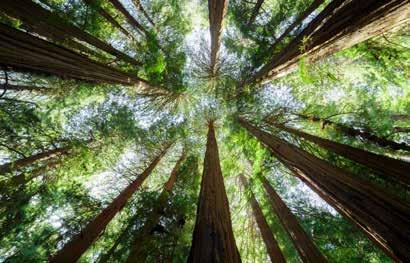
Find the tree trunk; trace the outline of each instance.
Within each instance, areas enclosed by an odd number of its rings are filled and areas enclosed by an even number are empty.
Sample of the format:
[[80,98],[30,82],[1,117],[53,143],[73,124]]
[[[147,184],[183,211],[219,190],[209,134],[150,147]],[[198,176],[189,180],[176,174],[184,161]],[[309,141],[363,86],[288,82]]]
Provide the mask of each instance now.
[[214,125],[211,120],[209,127],[202,179],[195,226],[193,234],[193,239],[188,262],[214,262],[219,263],[223,262],[228,263],[241,262],[240,256],[236,246],[231,223],[231,219],[228,200],[226,195],[222,173],[221,171],[217,144],[215,136]]
[[272,154],[295,174],[299,178],[344,216],[352,222],[358,227],[383,250],[395,260],[404,262],[410,258],[410,230],[408,226],[410,225],[410,206],[390,196],[380,189],[366,181],[360,179],[351,174],[324,161],[308,153],[293,145],[255,127],[245,120],[240,118],[239,123],[252,134],[269,149]]
[[283,201],[266,179],[262,175],[260,178],[263,184],[265,190],[269,197],[269,202],[272,209],[278,217],[285,229],[297,250],[302,261],[308,263],[314,263],[327,262],[327,260],[316,246],[312,240],[307,234],[299,223],[297,219]]
[[282,130],[303,138],[320,146],[330,151],[340,155],[355,162],[359,163],[376,171],[387,177],[392,177],[398,181],[408,185],[410,185],[410,163],[396,159],[390,158],[386,156],[375,154],[374,153],[335,142],[312,135],[306,133],[274,122],[275,121],[268,121],[269,123]]
[[259,13],[263,3],[264,3],[264,0],[257,0],[257,1],[253,9],[252,8],[252,12],[247,24],[248,27],[250,27],[254,22]]
[[391,116],[392,120],[397,121],[410,121],[410,115],[402,114],[392,114]]
[[259,205],[253,193],[250,188],[246,179],[242,174],[239,177],[242,184],[245,189],[248,190],[250,196],[249,200],[252,208],[253,214],[258,226],[263,240],[266,246],[267,252],[270,258],[271,262],[280,263],[287,263],[273,234],[267,222]]
[[11,162],[0,165],[0,174],[5,174],[17,170],[21,168],[32,164],[38,161],[43,159],[50,158],[58,154],[59,155],[67,155],[71,147],[66,146],[68,147],[63,147],[49,150],[32,155],[28,157],[24,158]]
[[152,161],[149,166],[116,197],[101,213],[90,222],[87,225],[80,233],[75,236],[60,250],[50,258],[49,262],[62,263],[69,263],[76,262],[81,256],[93,243],[103,231],[112,219],[126,204],[130,198],[152,172],[163,156],[164,156],[171,144],[168,144]]
[[30,0],[2,0],[0,3],[0,9],[8,15],[16,18],[20,20],[25,24],[29,26],[37,33],[41,35],[44,32],[48,32],[47,37],[53,37],[52,41],[58,41],[58,39],[64,38],[72,39],[76,38],[104,51],[135,66],[140,66],[142,64],[124,53],[119,51],[108,44],[91,35],[72,24],[67,22],[56,14],[43,8]]
[[140,0],[132,0],[132,1],[136,8],[142,12],[144,16],[149,22],[154,28],[156,26],[153,20],[146,11],[142,5]]
[[142,33],[146,36],[148,35],[148,31],[132,16],[122,4],[120,1],[116,0],[107,0],[121,13],[122,13],[127,20],[130,25],[134,27],[137,32]]
[[144,252],[141,248],[144,243],[148,242],[151,237],[151,230],[159,223],[162,212],[165,208],[167,204],[170,195],[178,174],[180,167],[186,156],[184,152],[179,159],[174,167],[168,180],[164,185],[164,188],[159,197],[157,203],[151,212],[143,226],[141,230],[136,234],[133,242],[131,246],[131,250],[130,254],[127,259],[126,263],[137,263],[144,262],[145,256]]
[[51,90],[50,88],[38,86],[26,85],[16,85],[8,84],[4,87],[5,86],[0,86],[0,89],[4,89],[14,91],[22,91],[39,92],[46,92]]
[[308,120],[315,122],[321,123],[323,129],[328,125],[332,126],[333,128],[347,136],[352,137],[359,137],[370,142],[375,144],[381,147],[388,147],[394,150],[399,150],[410,151],[410,146],[403,143],[398,143],[387,139],[383,137],[379,137],[369,132],[360,130],[343,124],[336,123],[332,121],[314,116],[308,116],[301,114],[295,114],[299,117],[303,119]]
[[227,8],[228,4],[228,0],[208,0],[209,18],[210,25],[211,45],[211,50],[210,69],[213,77],[215,75],[218,69],[218,64],[220,44],[220,39],[222,28],[223,19],[226,13]]
[[305,58],[311,62],[327,56],[378,35],[404,23],[409,20],[410,5],[407,0],[333,0],[309,25],[278,54],[274,56],[271,60],[253,75],[246,83],[261,82],[267,79],[281,76],[296,68],[300,59]]

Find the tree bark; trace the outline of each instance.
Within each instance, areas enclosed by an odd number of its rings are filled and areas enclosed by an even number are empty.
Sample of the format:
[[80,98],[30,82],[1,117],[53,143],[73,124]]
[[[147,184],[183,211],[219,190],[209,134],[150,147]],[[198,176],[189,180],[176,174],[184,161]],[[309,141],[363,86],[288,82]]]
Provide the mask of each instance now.
[[308,26],[277,55],[276,55],[250,78],[246,83],[261,82],[267,79],[282,76],[295,69],[300,59],[304,58],[311,62],[327,56],[385,32],[404,23],[409,20],[410,5],[407,0],[333,0]]
[[[5,87],[5,89],[15,91],[22,91],[39,92],[46,92],[52,90],[49,88],[40,86],[28,85],[17,85],[7,84]],[[1,85],[0,89],[4,89],[3,85],[2,87]]]
[[100,214],[87,224],[87,225],[80,233],[75,236],[60,250],[50,258],[49,262],[62,263],[69,263],[76,262],[81,256],[93,243],[103,231],[112,219],[126,204],[130,198],[152,172],[163,156],[165,155],[171,144],[168,144],[151,162],[149,166],[116,197]]
[[56,14],[43,8],[30,0],[2,0],[0,3],[0,9],[8,15],[17,18],[27,25],[33,30],[41,36],[44,31],[48,33],[46,37],[52,37],[54,42],[62,38],[74,39],[75,38],[85,42],[110,54],[135,66],[140,66],[142,64],[124,53],[117,50],[110,45],[91,35],[65,20]]
[[280,263],[287,263],[270,228],[256,199],[253,193],[250,188],[246,179],[242,174],[239,177],[242,184],[245,189],[248,190],[250,196],[249,200],[252,208],[253,214],[258,226],[263,240],[266,246],[267,251],[270,258],[271,262]]
[[134,27],[137,32],[142,33],[146,36],[148,35],[148,31],[136,20],[118,0],[107,0],[121,13],[122,13],[129,23],[130,25]]
[[148,241],[151,237],[151,230],[159,223],[162,212],[165,208],[167,204],[168,200],[173,188],[174,184],[176,181],[179,170],[182,163],[186,157],[185,153],[183,153],[175,165],[168,180],[164,185],[164,188],[159,197],[157,203],[151,212],[143,226],[141,230],[136,234],[133,242],[131,246],[131,250],[130,254],[127,259],[126,263],[137,263],[144,262],[145,257],[144,252],[142,249],[142,245]]
[[410,121],[410,115],[402,114],[392,114],[391,116],[392,120],[397,121]]
[[197,211],[196,223],[193,234],[193,239],[188,262],[214,262],[219,263],[223,262],[228,263],[241,262],[240,256],[236,246],[231,223],[231,219],[228,200],[226,194],[220,164],[218,151],[213,122],[211,121],[209,126],[204,164],[204,169],[202,177],[201,187]]
[[351,174],[324,161],[308,153],[293,145],[257,128],[244,119],[239,119],[240,124],[266,146],[272,154],[295,174],[299,178],[344,216],[352,222],[358,227],[384,251],[395,260],[399,262],[404,262],[410,258],[410,230],[408,226],[410,225],[410,206],[390,196],[380,189],[366,181],[360,179]]
[[228,0],[208,0],[209,18],[210,25],[211,45],[210,69],[213,76],[215,75],[218,69],[218,64],[220,45],[220,39],[222,28],[223,19],[226,13],[228,4]]
[[310,263],[314,263],[327,262],[326,258],[323,255],[314,243],[310,236],[307,235],[307,234],[299,223],[297,219],[283,201],[266,179],[265,177],[261,176],[260,179],[269,198],[269,202],[272,209],[278,217],[285,229],[299,254],[299,255],[303,262]]
[[142,12],[144,16],[149,22],[154,28],[156,26],[153,20],[149,15],[142,5],[141,1],[139,0],[132,0],[132,1],[136,8]]
[[370,142],[375,144],[381,147],[386,147],[390,148],[394,150],[399,150],[410,151],[410,146],[404,143],[399,143],[389,140],[386,138],[377,136],[369,132],[360,130],[349,126],[331,121],[326,119],[320,118],[316,116],[308,116],[301,114],[297,114],[295,115],[303,119],[308,120],[315,122],[321,123],[323,129],[329,125],[345,135],[351,137],[359,137]]
[[257,0],[257,1],[253,9],[252,8],[252,12],[247,24],[248,28],[249,27],[253,24],[256,19],[256,17],[257,17],[264,2],[264,0]]
[[359,163],[376,171],[387,177],[392,177],[398,181],[408,185],[410,185],[410,163],[396,159],[390,158],[386,156],[376,154],[360,149],[321,138],[280,124],[273,121],[268,121],[269,123],[282,130],[303,138],[320,146],[330,151],[340,155],[355,162]]

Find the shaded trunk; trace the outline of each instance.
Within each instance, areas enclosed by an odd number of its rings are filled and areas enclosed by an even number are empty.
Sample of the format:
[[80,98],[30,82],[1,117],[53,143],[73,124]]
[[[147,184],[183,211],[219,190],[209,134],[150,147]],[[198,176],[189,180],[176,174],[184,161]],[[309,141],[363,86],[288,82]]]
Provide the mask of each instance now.
[[115,69],[89,59],[86,57],[65,48],[33,36],[29,34],[0,23],[0,65],[8,66],[17,71],[55,75],[65,78],[70,78],[92,82],[101,83],[101,82],[128,85],[137,85],[148,89],[153,87],[149,83],[133,75]]
[[18,85],[6,84],[8,85],[2,86],[1,85],[0,89],[4,89],[14,91],[22,91],[39,92],[46,92],[52,90],[49,88],[40,86],[24,85]]
[[253,193],[249,187],[246,178],[241,174],[239,177],[242,184],[245,189],[248,190],[250,196],[249,200],[251,205],[254,217],[256,221],[261,234],[263,240],[266,246],[267,252],[270,258],[271,262],[280,263],[287,263],[273,234],[267,222],[259,205]]
[[299,178],[344,216],[352,222],[358,227],[384,251],[395,260],[400,261],[406,261],[410,256],[410,230],[408,227],[410,223],[410,206],[390,196],[380,189],[368,182],[360,179],[351,174],[324,161],[279,138],[257,128],[244,119],[239,119],[240,124],[268,148],[272,154],[295,174]]
[[264,3],[264,0],[257,0],[257,1],[253,9],[252,8],[252,12],[247,24],[248,27],[250,27],[254,22],[259,13],[261,8],[262,8],[262,4]]
[[81,256],[93,243],[103,231],[112,219],[126,204],[130,198],[152,172],[161,159],[165,154],[170,146],[169,143],[151,162],[147,168],[133,181],[97,216],[90,222],[87,225],[80,233],[75,236],[61,249],[54,255],[50,258],[49,262],[62,263],[68,262],[66,263],[76,262]]
[[24,158],[11,162],[0,165],[0,174],[4,174],[17,170],[21,168],[32,164],[40,160],[50,158],[56,155],[65,155],[69,153],[70,147],[60,147],[62,148],[58,148],[49,150],[32,155],[28,157]]
[[253,75],[246,83],[260,82],[266,79],[281,76],[296,68],[300,59],[304,58],[311,62],[327,56],[378,35],[404,23],[410,19],[408,15],[410,6],[407,0],[340,0],[333,0],[309,25],[278,54],[274,56],[271,60]]
[[386,156],[380,155],[360,149],[356,148],[312,135],[306,133],[274,122],[269,121],[269,123],[282,130],[303,138],[320,146],[330,151],[340,155],[355,162],[359,163],[376,171],[387,177],[392,177],[402,183],[410,185],[410,163],[396,159],[390,158]]
[[393,126],[393,131],[396,133],[410,133],[410,127],[403,127],[395,126],[394,128]]
[[203,172],[195,226],[193,236],[192,244],[188,260],[188,262],[223,262],[227,263],[234,262],[241,262],[240,256],[236,246],[231,223],[231,219],[228,200],[226,195],[222,173],[221,171],[219,157],[213,122],[209,122],[209,126]]
[[146,11],[142,5],[141,1],[139,0],[132,0],[132,1],[136,8],[142,12],[144,16],[149,22],[154,28],[156,26],[153,20]]
[[307,234],[299,223],[297,219],[283,201],[273,188],[265,178],[261,176],[260,178],[263,184],[265,190],[269,197],[269,202],[272,209],[278,217],[285,229],[293,243],[299,254],[299,255],[303,262],[314,263],[327,262],[326,258],[323,255],[314,243],[309,235]]
[[213,76],[214,76],[218,70],[218,64],[220,45],[221,40],[220,39],[222,28],[223,19],[225,15],[227,8],[228,4],[228,0],[208,0],[209,18],[210,26],[211,44],[211,48],[210,69]]
[[151,232],[154,227],[159,223],[161,215],[166,207],[169,197],[171,193],[179,171],[180,167],[186,156],[184,152],[179,159],[174,167],[168,180],[164,185],[164,188],[159,197],[157,203],[148,217],[141,230],[136,234],[133,242],[131,246],[131,250],[130,254],[127,259],[126,263],[132,263],[134,262],[139,263],[144,261],[146,255],[142,249],[142,245],[150,240],[152,236]]
[[148,35],[148,31],[132,16],[122,4],[120,1],[116,0],[107,0],[121,13],[122,13],[127,20],[130,25],[133,26],[136,31],[145,35],[146,36]]
[[325,119],[314,116],[308,116],[300,114],[295,114],[299,117],[303,119],[308,120],[315,122],[321,123],[322,129],[329,125],[333,127],[333,128],[347,136],[352,137],[359,137],[367,141],[375,144],[381,147],[388,147],[394,150],[401,150],[410,151],[410,146],[403,143],[399,143],[389,140],[386,138],[377,136],[369,132],[360,130],[352,127],[346,126],[348,125],[338,123]]
[[8,15],[17,18],[30,27],[35,32],[41,35],[45,32],[47,32],[47,37],[52,37],[52,41],[59,41],[61,38],[66,39],[77,39],[85,42],[110,54],[135,66],[141,66],[141,63],[124,53],[117,50],[110,45],[91,35],[65,20],[56,14],[43,8],[30,0],[2,0],[0,3],[0,9]]
[[410,115],[402,114],[392,114],[391,117],[394,121],[410,121]]

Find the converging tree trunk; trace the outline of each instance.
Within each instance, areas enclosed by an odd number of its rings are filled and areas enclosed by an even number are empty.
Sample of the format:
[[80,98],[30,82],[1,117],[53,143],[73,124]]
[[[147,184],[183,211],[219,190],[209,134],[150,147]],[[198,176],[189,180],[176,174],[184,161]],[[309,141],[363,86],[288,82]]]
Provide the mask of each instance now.
[[225,190],[223,178],[220,165],[217,142],[216,141],[213,121],[210,121],[209,126],[203,172],[195,226],[193,234],[192,244],[189,257],[187,262],[203,262],[230,263],[241,262],[240,256],[236,245],[232,229],[229,205]]
[[150,24],[154,27],[156,26],[153,20],[142,5],[141,1],[139,0],[132,0],[133,3],[137,9],[143,13],[144,17],[148,20]]
[[257,0],[257,1],[253,9],[252,8],[252,12],[247,24],[248,27],[252,25],[255,21],[261,9],[264,2],[264,0]]
[[265,190],[268,195],[269,202],[272,209],[278,217],[285,229],[299,254],[299,255],[303,262],[314,263],[327,262],[326,258],[323,255],[314,243],[312,239],[307,234],[299,223],[297,219],[283,201],[266,179],[265,177],[261,176],[259,177],[263,184]]
[[395,260],[401,262],[405,262],[410,256],[410,230],[408,227],[410,223],[410,209],[409,205],[401,202],[370,183],[368,181],[362,180],[347,172],[328,163],[273,135],[263,131],[257,128],[244,119],[239,119],[240,124],[269,149],[272,154],[295,174],[299,178],[344,216],[352,222],[359,228],[383,250]]
[[2,0],[0,3],[0,10],[6,13],[7,15],[12,16],[20,20],[36,33],[43,35],[45,31],[46,33],[45,37],[51,37],[53,41],[58,42],[62,39],[77,39],[85,42],[110,54],[135,66],[140,66],[142,64],[124,53],[117,50],[110,45],[91,35],[72,24],[68,22],[58,15],[41,7],[41,6],[30,0]]
[[165,208],[167,204],[168,200],[173,188],[174,184],[176,181],[179,170],[182,163],[186,157],[185,152],[184,152],[179,159],[175,165],[167,182],[164,184],[164,188],[159,197],[157,203],[151,212],[143,226],[141,230],[136,234],[133,242],[131,246],[131,251],[126,262],[129,263],[139,263],[144,261],[146,255],[142,249],[142,245],[150,239],[151,235],[151,230],[159,223],[162,212]]
[[271,262],[280,263],[287,263],[270,228],[256,199],[253,193],[250,188],[246,179],[243,175],[239,176],[241,182],[243,186],[249,193],[249,200],[252,208],[253,214],[258,226],[263,240],[266,246],[267,252],[270,258]]
[[148,35],[148,31],[132,16],[122,4],[120,1],[116,0],[107,0],[121,13],[122,13],[127,20],[130,25],[138,32],[141,33],[146,36]]
[[303,138],[320,146],[330,151],[338,154],[346,158],[382,173],[384,176],[391,177],[402,183],[410,185],[410,163],[396,159],[390,158],[386,156],[376,154],[360,149],[321,138],[283,125],[272,121],[268,121],[269,123],[282,130]]
[[81,256],[92,244],[95,241],[115,215],[124,207],[130,198],[139,188],[145,180],[151,173],[172,144],[168,144],[151,162],[148,167],[117,196],[101,213],[88,223],[86,227],[79,233],[75,236],[61,249],[54,255],[50,258],[49,262],[62,263],[69,263],[76,262]]
[[332,0],[326,7],[316,18],[311,21],[307,27],[278,54],[274,56],[271,60],[253,75],[246,83],[260,82],[266,79],[283,75],[296,68],[300,59],[304,58],[311,62],[339,51],[350,47],[356,44],[383,33],[409,20],[410,5],[407,0]]
[[22,91],[39,92],[46,92],[51,90],[51,88],[39,86],[29,85],[18,85],[6,84],[8,85],[0,86],[0,89],[5,89],[13,91]]
[[390,148],[394,150],[401,150],[410,151],[410,146],[405,143],[399,143],[390,140],[386,138],[377,136],[367,131],[363,131],[356,128],[350,127],[344,124],[337,123],[327,119],[316,117],[318,116],[308,116],[301,114],[296,114],[299,118],[319,123],[321,124],[323,130],[326,126],[331,126],[336,130],[347,136],[352,137],[359,137],[367,141],[375,144],[381,147],[386,147]]
[[222,28],[223,19],[225,15],[227,8],[228,4],[228,0],[208,0],[209,18],[210,25],[211,43],[211,47],[210,70],[213,76],[216,74],[218,66],[219,53],[220,47],[220,40]]

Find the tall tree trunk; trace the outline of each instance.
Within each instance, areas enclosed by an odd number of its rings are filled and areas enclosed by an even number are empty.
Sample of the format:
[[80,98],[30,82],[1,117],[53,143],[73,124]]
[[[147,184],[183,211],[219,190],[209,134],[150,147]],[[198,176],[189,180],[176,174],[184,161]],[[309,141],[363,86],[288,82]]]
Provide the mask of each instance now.
[[145,256],[144,252],[142,249],[143,244],[150,240],[151,236],[151,230],[159,223],[161,215],[167,204],[169,197],[171,193],[179,171],[180,167],[186,156],[184,152],[175,165],[168,180],[164,185],[164,188],[159,197],[157,203],[151,212],[143,226],[141,230],[136,234],[133,242],[131,246],[131,251],[126,262],[129,263],[134,263],[144,262]]
[[327,262],[327,260],[316,246],[312,240],[307,234],[299,223],[297,219],[283,201],[266,179],[265,177],[261,176],[260,178],[263,184],[265,190],[269,197],[269,202],[272,209],[278,217],[285,229],[293,243],[299,254],[299,255],[303,262],[314,263]]
[[46,92],[51,90],[51,88],[39,86],[29,85],[17,85],[7,84],[5,87],[1,86],[0,85],[0,89],[2,89],[6,88],[7,90],[16,91],[22,91],[39,92]]
[[209,126],[204,164],[204,169],[202,177],[201,187],[197,211],[196,223],[193,234],[193,239],[188,262],[223,262],[228,263],[241,262],[240,256],[236,246],[231,223],[231,219],[228,200],[226,195],[223,178],[220,165],[217,142],[216,141],[213,121],[210,121]]
[[334,122],[333,121],[317,117],[318,116],[308,116],[301,114],[295,114],[300,118],[311,121],[321,123],[322,129],[329,125],[333,127],[333,128],[347,136],[352,137],[359,137],[367,141],[375,144],[381,147],[388,147],[394,150],[399,150],[410,151],[410,146],[404,143],[399,143],[389,140],[386,138],[377,136],[369,132],[360,130],[352,127],[347,126],[347,125]]
[[390,158],[386,156],[376,154],[360,149],[321,138],[283,125],[272,121],[268,121],[269,123],[282,130],[303,138],[316,144],[330,151],[338,154],[346,158],[382,173],[384,176],[391,177],[402,183],[410,185],[410,163],[396,159]]
[[257,128],[244,119],[239,119],[240,124],[252,134],[269,149],[272,154],[295,174],[299,178],[344,216],[352,222],[358,227],[383,250],[395,260],[403,262],[410,258],[410,227],[410,206],[390,196],[380,189],[368,182],[360,179],[351,174],[324,161],[308,153],[293,145]]
[[36,33],[41,34],[44,32],[48,32],[47,37],[53,36],[53,41],[57,41],[62,38],[67,38],[71,39],[76,38],[104,51],[135,66],[141,66],[141,63],[124,53],[117,50],[110,45],[91,35],[65,20],[56,14],[43,8],[30,0],[2,0],[0,3],[0,10],[4,12],[8,15],[17,18],[32,28]]
[[222,28],[223,19],[225,15],[227,8],[228,4],[228,0],[208,0],[209,18],[210,25],[211,45],[210,69],[213,76],[215,75],[218,69],[218,64],[220,44],[220,39]]
[[309,61],[314,61],[349,47],[385,32],[409,20],[410,5],[407,0],[333,0],[309,25],[278,54],[274,56],[271,60],[253,75],[246,83],[260,82],[269,78],[281,76],[296,68],[300,59],[305,58]]
[[40,160],[50,158],[56,155],[65,155],[69,153],[70,147],[66,146],[68,147],[62,147],[44,151],[30,156],[25,158],[24,158],[14,161],[0,165],[0,174],[4,174],[17,170],[21,168],[32,164]]
[[70,50],[33,36],[29,34],[0,23],[0,65],[8,66],[17,71],[55,75],[65,78],[70,78],[99,83],[103,82],[108,83],[139,86],[148,89],[155,88],[147,82],[133,75],[115,69],[89,59]]
[[139,0],[132,0],[134,5],[135,5],[135,7],[143,13],[144,17],[148,20],[150,24],[154,27],[156,26],[153,20],[146,11],[142,5],[141,1]]
[[250,17],[247,23],[248,28],[249,27],[253,24],[261,9],[264,2],[264,0],[257,0],[257,1],[253,9]]
[[130,198],[151,173],[172,144],[168,144],[151,162],[149,166],[116,197],[101,213],[90,222],[87,225],[80,233],[75,236],[60,250],[50,258],[49,262],[62,263],[68,262],[66,263],[76,262],[81,256],[92,244],[95,241],[115,215],[124,207]]
[[256,199],[253,193],[250,188],[246,179],[242,174],[239,177],[242,184],[245,189],[248,190],[250,196],[249,199],[252,208],[253,214],[258,226],[263,240],[266,246],[267,251],[270,258],[271,262],[280,263],[287,263],[270,228]]
[[122,4],[120,1],[116,0],[107,0],[121,13],[122,13],[127,20],[130,25],[134,27],[137,32],[142,33],[146,36],[148,35],[148,31],[132,16]]

